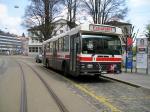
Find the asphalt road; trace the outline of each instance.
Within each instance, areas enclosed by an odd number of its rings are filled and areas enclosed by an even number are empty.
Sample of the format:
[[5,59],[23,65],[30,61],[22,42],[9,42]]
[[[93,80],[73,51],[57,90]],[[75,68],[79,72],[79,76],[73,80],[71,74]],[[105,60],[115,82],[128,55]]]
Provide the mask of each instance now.
[[[42,66],[35,63],[33,63],[33,60],[29,58],[23,58],[19,56],[0,56],[0,112],[95,112],[99,110],[96,107],[92,106],[88,103],[86,99],[83,98],[76,94],[68,88],[68,84],[63,80],[59,78],[53,73],[48,72],[44,67],[40,67]],[[49,92],[53,90],[53,93]],[[39,77],[38,75],[40,75],[40,79]]]
[[[28,112],[60,112],[60,110],[56,104],[56,103],[40,79],[37,77],[35,72],[30,68],[32,67],[43,79],[47,83],[48,87],[51,87],[54,92],[64,105],[69,112],[150,112],[150,90],[142,88],[138,88],[128,85],[117,82],[102,78],[98,79],[91,77],[81,77],[77,78],[71,77],[65,77],[58,72],[45,68],[40,64],[35,63],[33,59],[31,58],[20,56],[0,56],[0,112],[20,112],[21,105],[26,105]],[[27,97],[20,97],[25,95],[21,94],[21,90],[26,93]],[[24,84],[22,79],[23,75],[21,69],[22,68],[25,78]],[[26,103],[21,103],[21,99],[26,99]]]

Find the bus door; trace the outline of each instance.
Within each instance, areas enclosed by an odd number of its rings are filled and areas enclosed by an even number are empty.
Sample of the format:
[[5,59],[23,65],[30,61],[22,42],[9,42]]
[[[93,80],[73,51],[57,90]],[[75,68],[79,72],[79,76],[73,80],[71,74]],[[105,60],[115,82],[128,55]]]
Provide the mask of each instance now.
[[70,38],[70,71],[76,72],[74,71],[76,71],[77,57],[77,53],[78,45],[79,41],[78,43],[79,38],[76,33],[74,36],[73,34]]

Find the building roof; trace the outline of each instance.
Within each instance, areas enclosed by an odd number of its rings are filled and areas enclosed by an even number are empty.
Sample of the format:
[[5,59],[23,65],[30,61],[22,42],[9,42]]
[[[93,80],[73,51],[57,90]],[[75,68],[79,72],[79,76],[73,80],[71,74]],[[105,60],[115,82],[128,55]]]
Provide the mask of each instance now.
[[14,34],[10,34],[8,31],[7,33],[0,30],[0,35],[4,36],[8,36],[15,37],[18,36]]

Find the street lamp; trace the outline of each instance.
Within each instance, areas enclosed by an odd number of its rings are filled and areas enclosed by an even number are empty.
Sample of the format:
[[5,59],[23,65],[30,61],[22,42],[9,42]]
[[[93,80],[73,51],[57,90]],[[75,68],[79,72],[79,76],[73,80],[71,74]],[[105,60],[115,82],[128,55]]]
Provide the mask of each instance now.
[[19,6],[15,5],[14,8],[19,8]]

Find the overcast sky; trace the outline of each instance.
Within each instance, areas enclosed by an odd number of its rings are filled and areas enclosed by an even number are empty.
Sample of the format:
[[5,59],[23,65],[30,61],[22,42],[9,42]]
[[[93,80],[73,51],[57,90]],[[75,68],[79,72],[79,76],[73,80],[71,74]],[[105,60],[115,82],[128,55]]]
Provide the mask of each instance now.
[[[24,29],[21,25],[23,16],[24,16],[25,9],[28,3],[29,3],[28,0],[0,0],[0,29],[1,29],[5,31],[9,31],[9,32],[21,35],[24,32],[26,32],[25,27]],[[140,31],[139,35],[143,34],[143,33],[145,29],[146,24],[150,23],[150,0],[127,0],[127,3],[129,10],[128,16],[126,17],[125,21],[127,21],[129,20],[131,24],[133,24],[136,28],[137,29],[141,30]],[[14,8],[15,6],[19,6],[19,8]]]
[[141,30],[140,31],[139,36],[144,33],[146,25],[150,23],[150,0],[128,0],[129,13],[127,18],[126,19],[126,20],[130,20],[130,21],[136,28],[137,29]]

